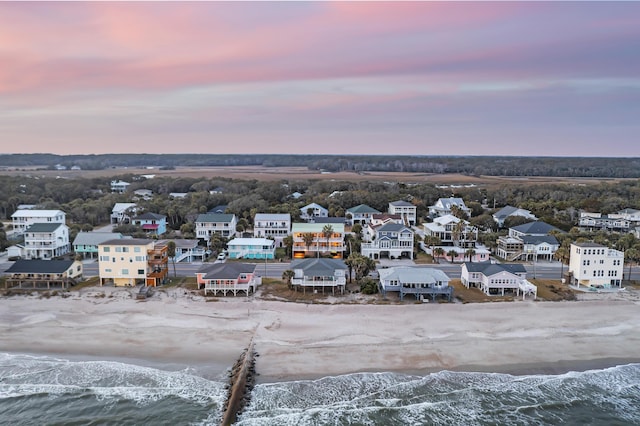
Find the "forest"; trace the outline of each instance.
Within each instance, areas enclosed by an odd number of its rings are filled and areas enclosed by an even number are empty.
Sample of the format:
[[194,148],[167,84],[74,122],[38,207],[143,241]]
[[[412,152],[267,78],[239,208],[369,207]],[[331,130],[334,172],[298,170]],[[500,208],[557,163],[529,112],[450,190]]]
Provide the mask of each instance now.
[[431,173],[442,174],[456,173],[477,176],[542,176],[620,178],[640,178],[640,158],[564,157],[451,156],[402,156],[380,155],[288,155],[246,154],[238,155],[206,154],[113,154],[91,155],[17,154],[1,154],[0,159],[0,168],[40,167],[52,169],[57,165],[69,168],[75,166],[85,170],[98,170],[116,167],[140,167],[151,166],[165,168],[184,167],[247,166],[279,167],[296,165],[314,170],[362,172],[367,171]]
[[[328,208],[330,216],[344,216],[347,209],[363,203],[381,211],[386,211],[390,201],[405,200],[416,205],[419,221],[428,221],[428,207],[442,197],[462,197],[472,212],[471,223],[482,229],[481,240],[490,248],[494,247],[497,237],[507,231],[497,229],[491,214],[506,204],[528,209],[540,219],[565,231],[574,238],[580,237],[616,245],[621,236],[581,233],[576,227],[580,211],[611,213],[626,208],[640,209],[640,181],[636,180],[590,184],[507,183],[499,185],[454,188],[440,188],[431,183],[408,185],[396,182],[366,181],[302,180],[260,181],[223,178],[199,179],[193,178],[157,177],[150,179],[131,174],[124,174],[114,178],[131,182],[130,190],[124,194],[110,193],[110,181],[114,177],[62,179],[32,176],[28,177],[0,176],[0,218],[9,223],[12,213],[22,204],[34,204],[43,209],[61,209],[66,213],[72,240],[80,230],[91,230],[95,227],[109,223],[112,207],[117,202],[135,202],[145,211],[166,215],[169,228],[174,231],[180,231],[184,237],[193,237],[194,221],[198,214],[206,212],[218,205],[227,205],[227,212],[236,214],[242,227],[250,230],[255,213],[290,213],[294,221],[299,218],[301,206],[315,202]],[[132,193],[139,188],[153,191],[154,196],[150,200],[138,199]],[[9,245],[4,230],[0,230],[0,251]],[[173,192],[183,192],[189,194],[184,198],[173,198],[168,195]],[[304,195],[301,199],[293,199],[290,195],[296,191]],[[209,193],[213,188],[223,188],[221,193]],[[625,243],[636,245],[635,241]]]

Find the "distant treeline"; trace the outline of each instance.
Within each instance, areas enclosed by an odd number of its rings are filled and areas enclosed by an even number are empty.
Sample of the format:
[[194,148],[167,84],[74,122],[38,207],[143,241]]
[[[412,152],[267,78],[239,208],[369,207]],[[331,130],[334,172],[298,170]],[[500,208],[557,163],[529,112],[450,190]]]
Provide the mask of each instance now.
[[60,165],[69,168],[77,166],[85,170],[97,170],[115,167],[128,167],[132,168],[149,166],[169,168],[180,167],[251,166],[279,167],[288,166],[302,166],[313,170],[365,172],[369,171],[433,173],[457,173],[471,175],[506,176],[546,176],[569,177],[640,178],[640,158],[553,157],[458,156],[395,156],[373,155],[286,155],[244,154],[223,155],[213,154],[115,154],[89,155],[17,154],[1,154],[0,159],[0,167],[28,167],[39,166],[50,168]]

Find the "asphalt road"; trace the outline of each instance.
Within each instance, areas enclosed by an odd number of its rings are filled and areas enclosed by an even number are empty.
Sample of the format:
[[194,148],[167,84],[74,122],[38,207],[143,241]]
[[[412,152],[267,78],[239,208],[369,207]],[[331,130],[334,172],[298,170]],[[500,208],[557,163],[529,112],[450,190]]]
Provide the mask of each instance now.
[[[528,274],[528,278],[549,279],[561,279],[561,266],[559,262],[536,262],[534,266],[534,263],[524,264]],[[269,278],[281,278],[283,272],[291,267],[289,262],[277,262],[265,263],[257,262],[256,274]],[[202,267],[203,262],[195,262],[193,263],[177,263],[175,266],[175,272],[177,276],[195,276],[196,272]],[[423,265],[443,270],[451,279],[459,279],[461,275],[461,264],[457,263],[452,263],[443,263],[432,265]],[[85,261],[83,268],[85,277],[98,276],[98,261]],[[7,261],[6,255],[0,258],[0,272],[3,273],[14,263]],[[632,280],[640,280],[640,268],[634,266],[632,269]],[[169,263],[169,275],[174,276],[173,264]],[[624,278],[628,280],[628,273],[629,267],[624,267]],[[565,264],[562,268],[563,273],[567,271],[567,267]],[[215,261],[217,263],[226,261]]]
[[[290,263],[286,262],[276,262],[272,263],[256,263],[256,273],[264,277],[275,278],[281,278],[283,271],[289,268]],[[210,264],[210,262],[195,262],[191,263],[175,263],[175,274],[178,276],[194,276],[203,265]],[[97,261],[89,263],[84,263],[83,268],[83,272],[86,277],[94,276],[98,276],[98,265]],[[169,266],[169,276],[174,276],[174,266],[170,261]],[[216,261],[212,263],[222,263],[227,261]]]

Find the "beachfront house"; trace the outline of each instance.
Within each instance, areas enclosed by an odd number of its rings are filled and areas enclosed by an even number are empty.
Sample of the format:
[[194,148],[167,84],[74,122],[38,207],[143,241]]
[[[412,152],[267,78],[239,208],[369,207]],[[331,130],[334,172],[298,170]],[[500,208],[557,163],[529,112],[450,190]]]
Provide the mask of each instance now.
[[205,296],[210,293],[214,296],[221,294],[225,296],[231,292],[234,296],[243,291],[246,296],[256,291],[261,282],[261,277],[255,273],[256,265],[236,262],[231,263],[212,263],[203,265],[196,273],[196,278],[199,289],[204,289]]
[[118,224],[116,225],[125,224],[129,224],[131,220],[131,217],[137,213],[137,205],[134,203],[115,203],[110,217],[111,224]]
[[584,286],[594,288],[603,288],[620,287],[623,279],[624,256],[624,252],[606,247],[606,246],[590,242],[584,242],[582,243],[572,243],[570,249],[569,273],[570,279],[570,284],[577,286]]
[[441,198],[437,200],[435,204],[429,207],[429,216],[433,219],[446,215],[453,214],[454,210],[458,210],[463,212],[467,216],[471,216],[471,211],[465,204],[462,198],[454,197],[447,198]]
[[146,212],[133,218],[132,221],[133,225],[139,226],[147,235],[152,236],[158,236],[162,235],[166,233],[166,216],[150,212]]
[[401,218],[404,225],[408,226],[415,225],[417,221],[417,207],[411,203],[403,200],[397,200],[389,203],[388,208],[388,213],[392,215],[400,215]]
[[236,233],[237,219],[235,214],[199,214],[195,222],[196,238],[204,240],[208,245],[213,234],[218,234],[223,237],[230,238],[234,237]]
[[[307,257],[317,257],[321,255],[328,255],[335,258],[342,258],[345,250],[344,241],[345,227],[344,223],[334,223],[330,224],[316,223],[292,223],[292,230],[293,243],[292,252],[292,257],[297,259]],[[305,235],[311,235],[314,237],[308,246],[305,240]],[[332,230],[329,235],[325,237],[323,230]]]
[[120,239],[109,240],[99,244],[99,274],[101,286],[110,283],[116,286],[134,286],[138,284],[144,284],[148,286],[157,286],[164,283],[168,274],[168,250],[166,244],[160,243],[150,239],[124,238]]
[[316,203],[312,203],[300,208],[300,219],[307,221],[310,221],[318,217],[328,217],[328,210],[322,206]]
[[463,285],[468,288],[473,287],[478,288],[488,295],[499,295],[512,294],[517,296],[521,295],[532,295],[537,298],[537,287],[527,280],[527,274],[526,270],[522,264],[495,264],[487,262],[483,263],[479,263],[465,262],[462,266],[461,281]]
[[382,257],[386,257],[390,259],[397,259],[405,257],[413,260],[414,238],[414,233],[412,229],[402,224],[390,222],[373,228],[374,236],[372,241],[361,243],[361,255],[374,259],[379,259]]
[[27,228],[24,232],[24,237],[23,256],[27,259],[35,259],[50,260],[64,255],[70,252],[69,231],[67,225],[60,223],[34,223]]
[[275,259],[275,241],[267,238],[235,238],[228,242],[228,255],[230,259]]
[[294,273],[291,283],[292,287],[297,290],[301,288],[305,293],[307,289],[314,291],[321,290],[323,294],[327,288],[333,293],[337,292],[344,293],[348,268],[342,259],[313,258],[308,259],[296,259],[291,262],[290,268]]
[[10,288],[16,288],[43,289],[60,288],[65,289],[78,283],[82,277],[83,273],[82,263],[80,261],[68,260],[18,260],[6,270],[7,276],[5,280],[5,289]]
[[253,236],[257,238],[273,238],[277,247],[283,247],[283,239],[291,233],[291,215],[287,213],[285,214],[281,214],[257,213],[254,218]]
[[536,221],[537,217],[528,210],[507,205],[492,215],[492,216],[498,227],[502,228],[506,219],[510,217],[522,217],[532,221]]
[[418,300],[424,300],[425,297],[434,300],[438,296],[442,296],[449,301],[452,301],[453,291],[453,287],[449,286],[450,279],[443,271],[434,268],[411,266],[399,266],[394,267],[379,269],[379,288],[381,293],[386,296],[388,292],[398,292],[400,300],[403,300],[405,295],[409,294],[414,296]]
[[360,205],[347,209],[346,214],[346,220],[349,225],[353,225],[357,223],[363,226],[367,225],[375,214],[380,214],[381,212],[369,206],[364,204],[360,204]]
[[60,210],[37,210],[29,208],[30,209],[20,209],[14,212],[11,216],[13,229],[16,234],[22,234],[27,228],[36,223],[54,223],[65,224],[66,220],[66,214]]
[[123,238],[123,235],[119,233],[103,232],[79,232],[74,240],[72,244],[73,250],[76,254],[80,254],[84,258],[93,258],[98,256],[98,248],[99,244],[110,240]]

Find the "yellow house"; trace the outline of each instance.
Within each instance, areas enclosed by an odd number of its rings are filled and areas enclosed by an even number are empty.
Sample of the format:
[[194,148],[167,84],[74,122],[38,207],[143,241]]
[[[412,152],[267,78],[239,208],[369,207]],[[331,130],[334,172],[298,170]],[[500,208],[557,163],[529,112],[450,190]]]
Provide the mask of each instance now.
[[153,239],[115,239],[106,241],[98,245],[99,261],[99,269],[100,285],[107,283],[112,283],[116,286],[134,286],[138,284],[144,284],[148,286],[156,286],[163,283],[168,273],[168,258],[166,245],[157,244]]
[[[334,258],[342,258],[345,249],[344,244],[345,227],[343,223],[292,223],[292,229],[293,243],[292,252],[294,258],[299,259],[306,257],[314,257],[327,254]],[[304,234],[310,234],[314,236],[308,247],[304,239]],[[331,234],[327,236],[324,235],[325,226],[331,229]]]

